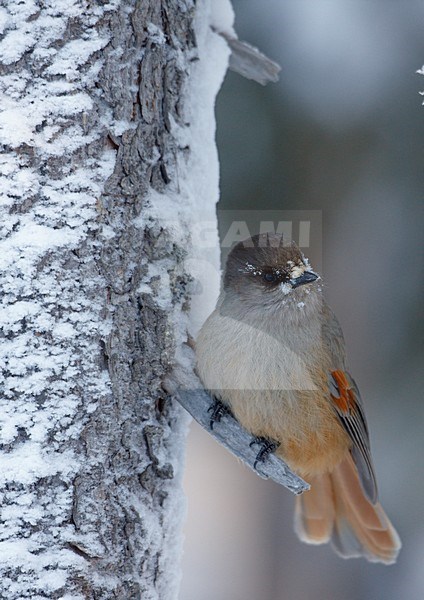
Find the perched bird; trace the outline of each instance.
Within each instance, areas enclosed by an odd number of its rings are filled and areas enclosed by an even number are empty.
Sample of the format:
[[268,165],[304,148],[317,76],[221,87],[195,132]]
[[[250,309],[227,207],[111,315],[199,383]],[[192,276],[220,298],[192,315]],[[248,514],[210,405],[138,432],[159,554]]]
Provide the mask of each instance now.
[[363,403],[356,383],[346,369],[344,340],[340,325],[323,297],[321,281],[296,245],[285,246],[278,234],[260,234],[237,244],[228,256],[222,291],[215,309],[201,329],[196,342],[197,370],[203,384],[216,399],[214,414],[217,421],[223,409],[229,409],[244,428],[251,432],[262,447],[258,454],[259,461],[271,450],[309,482],[312,488],[296,499],[295,530],[302,541],[312,544],[331,542],[337,553],[346,558],[362,556],[373,562],[394,563],[401,546],[399,537],[379,502]]

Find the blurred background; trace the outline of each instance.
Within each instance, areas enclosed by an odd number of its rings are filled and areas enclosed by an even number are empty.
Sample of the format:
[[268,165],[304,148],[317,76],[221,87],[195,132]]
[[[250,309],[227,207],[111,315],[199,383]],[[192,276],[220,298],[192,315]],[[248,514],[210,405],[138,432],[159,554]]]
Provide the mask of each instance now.
[[[282,210],[322,211],[322,269],[326,284],[326,295],[343,327],[348,349],[348,363],[365,400],[381,501],[404,541],[397,564],[389,567],[368,563],[362,559],[342,560],[327,546],[313,547],[300,543],[292,530],[294,497],[284,488],[260,479],[237,461],[193,422],[189,437],[185,486],[188,504],[180,600],[422,600],[424,592],[423,380],[420,376],[422,331],[419,312],[421,307],[423,195],[422,165],[424,133],[424,109],[419,91],[424,89],[424,77],[414,73],[424,62],[424,2],[416,0],[233,0],[238,36],[255,45],[282,66],[279,83],[264,88],[229,72],[217,101],[217,136],[221,167],[221,211]],[[221,217],[221,235],[225,235],[225,217]]]

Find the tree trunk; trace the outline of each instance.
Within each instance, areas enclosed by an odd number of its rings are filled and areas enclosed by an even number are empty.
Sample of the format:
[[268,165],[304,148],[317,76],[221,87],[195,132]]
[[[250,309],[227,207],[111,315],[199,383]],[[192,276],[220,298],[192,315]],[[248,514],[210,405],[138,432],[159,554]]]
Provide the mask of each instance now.
[[190,233],[202,210],[210,221],[217,198],[218,171],[214,139],[213,103],[226,68],[228,52],[224,40],[210,29],[210,24],[227,26],[232,14],[225,0],[214,17],[210,0],[133,0],[85,2],[10,2],[0,10],[0,27],[5,34],[0,42],[0,141],[5,147],[0,159],[3,215],[0,248],[1,279],[0,358],[2,405],[0,412],[0,490],[1,494],[0,597],[7,599],[174,599],[177,595],[181,519],[184,512],[181,479],[187,419],[182,410],[162,391],[162,382],[186,336],[191,279],[186,260],[195,258]]

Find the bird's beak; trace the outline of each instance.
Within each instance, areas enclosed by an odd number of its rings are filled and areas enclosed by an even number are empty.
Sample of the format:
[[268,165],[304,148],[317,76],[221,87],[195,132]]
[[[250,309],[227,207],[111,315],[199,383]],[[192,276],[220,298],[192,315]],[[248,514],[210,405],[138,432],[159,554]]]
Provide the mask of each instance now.
[[305,271],[302,275],[296,278],[292,279],[290,279],[290,281],[292,288],[296,288],[299,286],[315,281],[319,277],[316,273],[309,271]]

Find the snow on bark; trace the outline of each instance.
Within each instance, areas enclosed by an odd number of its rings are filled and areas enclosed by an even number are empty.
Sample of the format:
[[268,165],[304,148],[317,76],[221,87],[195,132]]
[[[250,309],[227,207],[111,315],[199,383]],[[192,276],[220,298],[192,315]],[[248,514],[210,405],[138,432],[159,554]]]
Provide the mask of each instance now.
[[181,517],[184,511],[181,483],[186,417],[176,403],[165,398],[161,385],[189,328],[190,273],[197,260],[190,233],[202,212],[211,220],[218,192],[218,169],[214,138],[213,104],[226,68],[228,51],[224,42],[208,25],[222,14],[221,30],[231,26],[231,12],[224,0],[212,16],[211,0],[143,0],[113,0],[109,2],[11,0],[0,12],[0,131],[1,153],[0,316],[0,596],[10,599],[171,599],[177,596]]

